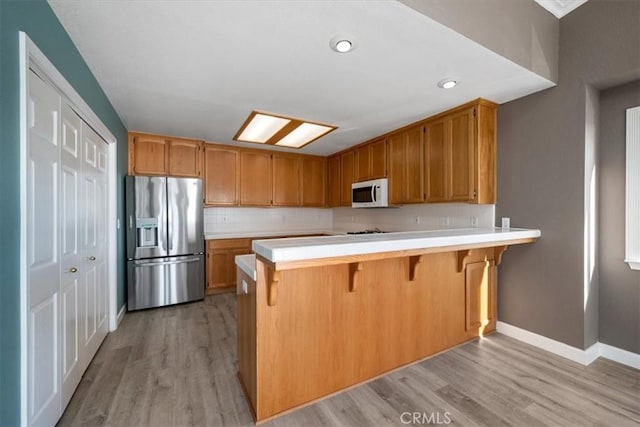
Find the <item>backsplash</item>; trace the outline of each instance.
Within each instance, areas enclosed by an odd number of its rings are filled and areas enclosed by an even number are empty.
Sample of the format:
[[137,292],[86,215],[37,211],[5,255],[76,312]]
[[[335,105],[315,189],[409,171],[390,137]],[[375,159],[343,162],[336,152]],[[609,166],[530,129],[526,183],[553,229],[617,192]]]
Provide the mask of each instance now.
[[352,231],[371,229],[377,227],[384,231],[404,231],[427,230],[451,228],[473,228],[472,219],[477,218],[477,227],[493,227],[495,223],[495,205],[475,205],[460,203],[448,203],[446,204],[431,204],[409,205],[393,208],[354,209],[347,207],[333,209],[333,228],[337,230]]
[[224,233],[235,233],[296,232],[308,231],[313,232],[324,230],[357,231],[379,227],[383,231],[403,231],[426,230],[449,228],[473,228],[472,218],[477,218],[479,227],[493,227],[495,223],[495,205],[475,205],[460,203],[450,204],[433,204],[407,205],[395,208],[355,209],[344,207],[331,209],[309,208],[253,208],[247,207],[205,208],[204,213],[205,234]]
[[333,214],[332,209],[311,208],[270,208],[230,207],[228,208],[204,208],[204,226],[205,234],[237,232],[255,232],[259,234],[264,232],[309,231],[331,230],[333,226]]

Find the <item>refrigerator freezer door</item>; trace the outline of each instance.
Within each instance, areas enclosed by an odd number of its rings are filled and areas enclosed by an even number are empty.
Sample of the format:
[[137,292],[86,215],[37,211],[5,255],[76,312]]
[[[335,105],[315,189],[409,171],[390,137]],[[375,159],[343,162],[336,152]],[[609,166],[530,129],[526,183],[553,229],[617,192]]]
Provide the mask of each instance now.
[[202,180],[195,178],[179,178],[167,177],[168,221],[168,255],[179,255],[199,253],[204,253],[203,197],[202,186]]
[[167,231],[166,177],[135,176],[127,176],[125,183],[127,218],[127,259],[137,259],[167,256],[168,252]]
[[128,310],[130,311],[200,300],[204,298],[204,255],[128,261]]

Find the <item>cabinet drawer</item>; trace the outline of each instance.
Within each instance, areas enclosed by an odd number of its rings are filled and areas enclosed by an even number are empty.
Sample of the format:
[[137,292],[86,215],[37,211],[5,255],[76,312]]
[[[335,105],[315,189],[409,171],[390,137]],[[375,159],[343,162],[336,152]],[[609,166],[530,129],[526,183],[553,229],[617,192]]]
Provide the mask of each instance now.
[[251,243],[252,239],[244,238],[240,239],[223,239],[207,240],[207,249],[211,250],[214,249],[221,249],[244,248],[251,248]]

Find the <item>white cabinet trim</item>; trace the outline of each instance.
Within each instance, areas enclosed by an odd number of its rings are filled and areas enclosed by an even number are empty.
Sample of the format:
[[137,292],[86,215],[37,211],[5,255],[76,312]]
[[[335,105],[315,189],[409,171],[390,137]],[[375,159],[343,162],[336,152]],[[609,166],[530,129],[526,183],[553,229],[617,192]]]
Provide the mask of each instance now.
[[626,249],[625,260],[629,265],[631,269],[640,270],[640,106],[626,110]]

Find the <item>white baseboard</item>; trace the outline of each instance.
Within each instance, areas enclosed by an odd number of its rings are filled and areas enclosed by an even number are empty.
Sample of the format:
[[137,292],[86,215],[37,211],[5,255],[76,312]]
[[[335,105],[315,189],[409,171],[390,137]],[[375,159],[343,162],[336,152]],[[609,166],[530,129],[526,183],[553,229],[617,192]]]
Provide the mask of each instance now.
[[126,312],[126,304],[124,304],[120,310],[117,315],[117,326],[115,327],[119,326]]
[[594,344],[585,350],[580,349],[509,324],[497,321],[497,332],[524,342],[586,366],[590,364],[598,358],[603,357],[640,370],[640,354],[634,353],[605,344],[598,342]]
[[600,348],[600,356],[634,368],[640,369],[640,354],[635,353],[622,349],[615,347],[602,343],[598,343]]

